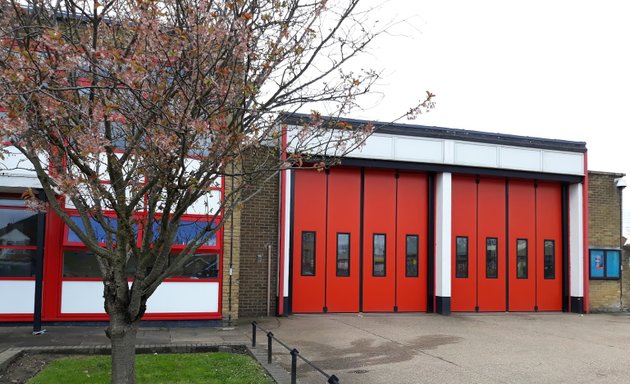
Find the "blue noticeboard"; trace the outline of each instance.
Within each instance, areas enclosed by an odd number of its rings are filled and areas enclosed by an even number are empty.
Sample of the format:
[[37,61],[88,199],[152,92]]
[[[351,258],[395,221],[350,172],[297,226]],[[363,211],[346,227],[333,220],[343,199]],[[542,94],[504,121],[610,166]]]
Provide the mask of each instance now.
[[608,279],[615,280],[620,279],[621,271],[621,251],[618,249],[590,249],[590,279]]
[[616,250],[610,250],[606,252],[606,277],[612,279],[616,279],[620,278],[620,251]]

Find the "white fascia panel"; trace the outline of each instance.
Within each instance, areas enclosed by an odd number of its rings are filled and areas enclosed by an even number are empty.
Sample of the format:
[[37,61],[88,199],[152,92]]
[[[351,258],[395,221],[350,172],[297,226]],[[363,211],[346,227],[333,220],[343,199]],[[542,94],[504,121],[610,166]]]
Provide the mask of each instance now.
[[0,314],[33,314],[34,309],[35,280],[0,280],[0,298]]
[[542,172],[542,155],[541,150],[501,146],[499,149],[499,168],[538,172]]
[[443,158],[444,146],[443,140],[439,140],[413,137],[394,137],[394,159],[401,161],[423,162],[436,163],[441,163]]
[[11,176],[37,178],[32,164],[15,146],[7,146],[2,149],[7,152],[3,153],[4,158],[0,162],[0,175],[5,176]]
[[571,153],[545,150],[543,153],[543,172],[565,174],[584,175],[584,155],[581,153]]
[[498,147],[495,145],[461,142],[455,142],[455,148],[454,159],[456,164],[463,165],[487,167],[497,168],[498,164]]
[[9,188],[20,188],[18,189],[31,188],[38,189],[42,187],[40,182],[37,178],[33,177],[21,176],[16,176],[2,175],[0,172],[0,185],[2,189]]
[[583,185],[578,183],[569,185],[569,257],[570,279],[570,295],[573,297],[584,297],[584,292],[584,229],[583,222],[584,218],[583,209]]
[[365,142],[364,146],[351,152],[347,157],[354,157],[376,159],[390,160],[394,158],[394,148],[393,144],[394,138],[390,135],[372,134]]

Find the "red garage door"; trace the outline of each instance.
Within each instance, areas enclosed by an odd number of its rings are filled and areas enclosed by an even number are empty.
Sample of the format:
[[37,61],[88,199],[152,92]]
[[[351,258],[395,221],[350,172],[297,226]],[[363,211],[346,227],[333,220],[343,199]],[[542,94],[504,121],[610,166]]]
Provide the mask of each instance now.
[[394,171],[366,170],[364,180],[364,227],[363,310],[367,312],[394,312],[395,300],[395,229],[396,207],[396,180]]
[[536,303],[538,311],[558,311],[562,310],[562,232],[562,199],[561,186],[557,183],[551,183],[539,182],[536,189],[536,234],[537,242],[536,251],[537,255],[536,278]]
[[292,293],[293,297],[292,308],[293,312],[323,312],[325,305],[325,274],[326,206],[326,188],[327,180],[325,172],[309,171],[295,172],[294,217],[293,250],[292,270],[293,288]]
[[[391,170],[366,170],[362,176],[360,169],[335,168],[327,172],[300,170],[295,172],[292,270],[292,312],[359,312],[425,311],[427,304],[427,275],[433,271],[427,271],[427,178],[425,174],[413,173],[401,173]],[[361,239],[361,224],[363,224],[363,239]]]
[[326,302],[326,310],[330,312],[359,312],[359,262],[360,240],[360,194],[361,182],[360,171],[353,169],[332,169],[328,177],[328,208],[327,233]]
[[505,179],[459,175],[454,175],[453,180],[452,207],[452,231],[453,235],[452,250],[452,311],[504,311],[506,304],[505,251]]
[[[454,174],[452,198],[452,311],[511,311],[562,310],[562,242],[561,187],[559,183],[545,182],[536,182],[532,180],[510,180],[506,183],[505,179]],[[508,209],[506,213],[506,198]]]

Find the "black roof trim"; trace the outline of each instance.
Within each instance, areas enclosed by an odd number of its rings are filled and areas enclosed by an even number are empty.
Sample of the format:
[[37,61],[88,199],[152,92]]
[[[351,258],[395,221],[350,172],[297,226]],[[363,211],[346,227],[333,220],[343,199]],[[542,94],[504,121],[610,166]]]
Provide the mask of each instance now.
[[[394,123],[342,118],[337,119],[329,118],[335,121],[341,121],[353,125],[359,126],[371,123],[375,128],[374,132],[394,135],[459,140],[465,141],[524,147],[553,150],[584,153],[587,151],[585,142],[570,141],[523,136],[508,134],[494,133],[461,129]],[[279,120],[283,123],[290,124],[301,124],[311,118],[309,114],[292,113],[279,116]]]

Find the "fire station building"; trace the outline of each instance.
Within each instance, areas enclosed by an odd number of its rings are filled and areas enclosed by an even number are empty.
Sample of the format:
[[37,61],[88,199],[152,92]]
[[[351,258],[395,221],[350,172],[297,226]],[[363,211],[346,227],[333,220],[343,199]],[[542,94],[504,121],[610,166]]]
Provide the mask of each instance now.
[[[621,281],[621,174],[596,173],[597,190],[589,190],[586,143],[454,129],[401,124],[375,124],[376,130],[361,147],[324,172],[307,167],[285,171],[261,187],[260,193],[245,203],[180,275],[166,280],[148,301],[147,320],[234,320],[240,317],[297,313],[368,312],[469,312],[558,311],[584,313],[591,309],[621,309],[602,302],[609,293],[623,295]],[[38,304],[44,321],[104,320],[101,285],[91,256],[53,213],[37,213],[25,209],[19,197],[23,189],[39,187],[34,174],[13,167],[21,159],[17,152],[0,166],[0,293],[0,322],[31,321]],[[286,121],[288,136],[306,115],[293,115]],[[230,183],[226,179],[217,187],[211,204],[216,204]],[[34,299],[36,279],[43,279],[42,303]],[[589,222],[589,210],[610,212]],[[589,302],[589,287],[603,293]],[[38,257],[43,264],[41,277],[36,274]],[[364,125],[366,121],[346,120],[349,125]],[[596,206],[589,205],[589,194],[596,197]],[[198,220],[193,208],[188,219]],[[608,237],[596,235],[604,227]]]

